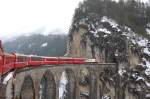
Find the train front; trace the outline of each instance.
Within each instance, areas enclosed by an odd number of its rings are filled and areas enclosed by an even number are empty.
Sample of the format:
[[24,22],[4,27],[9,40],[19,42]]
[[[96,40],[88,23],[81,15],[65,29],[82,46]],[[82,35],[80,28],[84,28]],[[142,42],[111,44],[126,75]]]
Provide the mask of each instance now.
[[2,43],[0,39],[0,75],[1,77],[2,71],[3,59],[3,52]]

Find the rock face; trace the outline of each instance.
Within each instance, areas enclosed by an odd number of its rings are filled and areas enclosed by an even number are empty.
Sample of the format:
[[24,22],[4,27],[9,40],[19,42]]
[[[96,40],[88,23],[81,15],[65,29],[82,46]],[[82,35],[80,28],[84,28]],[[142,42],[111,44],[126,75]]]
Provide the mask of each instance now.
[[101,16],[101,17],[95,14],[89,14],[88,16],[79,20],[73,22],[70,32],[68,46],[68,52],[71,56],[78,57],[96,58],[98,62],[105,63],[117,63],[118,65],[118,71],[115,73],[111,74],[111,71],[107,70],[101,75],[100,74],[101,85],[102,89],[100,95],[101,95],[101,99],[149,99],[150,97],[150,41],[142,36],[141,36],[134,32],[133,31],[130,27],[124,25],[120,25],[114,20],[106,16]]
[[0,93],[0,99],[5,99],[6,97],[5,96],[6,92],[5,94],[6,90],[6,89],[2,83],[0,83],[0,90],[1,88]]

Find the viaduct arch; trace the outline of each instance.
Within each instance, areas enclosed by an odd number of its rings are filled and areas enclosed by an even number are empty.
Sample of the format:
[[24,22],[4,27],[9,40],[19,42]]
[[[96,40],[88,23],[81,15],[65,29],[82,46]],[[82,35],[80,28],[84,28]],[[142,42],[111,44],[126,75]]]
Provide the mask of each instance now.
[[[64,71],[66,72],[66,77],[68,81],[68,83],[66,85],[66,89],[67,93],[64,95],[66,95],[64,99],[101,99],[101,94],[103,94],[102,89],[102,85],[100,85],[101,81],[100,78],[100,74],[104,72],[106,68],[108,68],[115,72],[116,70],[116,64],[112,63],[108,63],[110,64],[92,64],[76,65],[72,64],[66,65],[49,65],[41,66],[36,68],[32,68],[30,67],[19,70],[18,69],[15,73],[16,75],[14,79],[13,77],[13,81],[11,80],[8,81],[9,86],[6,85],[6,99],[11,99],[10,97],[14,96],[14,99],[60,99],[59,94],[59,90],[61,77]],[[13,94],[13,95],[7,90],[11,90]],[[112,98],[110,99],[114,99],[116,98]],[[14,83],[14,87],[13,85]]]

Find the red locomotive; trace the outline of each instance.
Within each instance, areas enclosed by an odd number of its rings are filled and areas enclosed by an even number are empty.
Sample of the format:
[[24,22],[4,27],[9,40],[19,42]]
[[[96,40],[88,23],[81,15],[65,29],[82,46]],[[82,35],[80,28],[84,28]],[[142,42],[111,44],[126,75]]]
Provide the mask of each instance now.
[[42,56],[30,55],[26,55],[14,53],[10,54],[4,52],[1,42],[0,40],[0,75],[2,75],[10,71],[11,70],[19,69],[27,67],[32,67],[30,66],[35,67],[45,65],[51,65],[66,64],[84,64],[88,62],[95,62],[95,59],[78,58],[60,57],[48,57]]

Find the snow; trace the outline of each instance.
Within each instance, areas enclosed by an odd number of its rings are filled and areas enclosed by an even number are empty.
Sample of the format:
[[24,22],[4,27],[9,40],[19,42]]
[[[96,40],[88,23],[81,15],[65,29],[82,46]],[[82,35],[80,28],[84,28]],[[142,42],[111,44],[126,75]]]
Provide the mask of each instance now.
[[147,76],[150,75],[150,69],[146,69],[145,72],[145,73]]
[[[122,33],[122,35],[125,35],[131,42],[131,43],[135,45],[136,44],[138,44],[139,47],[146,47],[149,42],[149,40],[138,35],[131,30],[132,29],[126,26],[123,28],[125,28],[125,32]],[[147,49],[148,48],[144,49],[145,54],[146,53],[149,53]]]
[[143,77],[139,76],[138,77],[136,80],[136,81],[143,80],[144,82],[145,79]]
[[67,75],[65,71],[62,73],[62,75],[60,80],[59,89],[59,99],[64,99],[65,95],[66,91],[67,93],[66,86],[68,84]]
[[120,69],[118,72],[122,77],[125,72],[126,74],[126,70]]
[[95,27],[92,23],[91,26],[94,30],[95,28]]
[[90,31],[90,33],[97,34],[97,31]]
[[48,45],[47,41],[46,43],[44,43],[40,46],[42,47],[46,47]]
[[3,84],[7,84],[8,81],[12,78],[13,78],[13,76],[14,72],[11,72],[4,78],[3,83]]
[[103,16],[101,20],[101,22],[107,22],[113,27],[111,28],[116,28],[118,32],[121,31],[118,27],[119,26],[117,22],[115,20],[111,19],[106,16]]
[[150,97],[150,94],[146,94],[145,98],[146,97]]
[[150,36],[150,29],[148,28],[146,28],[147,35],[148,33]]
[[137,78],[137,73],[133,74],[132,75],[133,78]]
[[105,35],[102,37],[107,37],[109,35]]
[[116,57],[120,55],[117,53],[114,54]]
[[146,61],[146,65],[148,69],[149,68],[150,70],[150,62],[148,61]]
[[42,84],[40,84],[40,88],[39,95],[39,99],[42,99],[42,89],[41,91],[42,87]]
[[150,52],[148,48],[144,48],[143,52],[146,54],[150,56]]
[[137,42],[133,39],[131,39],[132,44],[134,44],[135,46],[136,43]]
[[105,28],[100,28],[99,27],[98,32],[103,32],[107,34],[111,34],[112,33]]
[[103,16],[101,20],[101,22],[106,22],[110,23],[110,25],[114,28],[118,26],[118,25],[115,21],[111,19],[106,16]]
[[150,87],[150,83],[146,81],[147,82],[145,82],[148,87]]
[[140,47],[145,46],[147,45],[148,41],[147,39],[142,39],[138,41],[138,44]]
[[89,92],[82,92],[81,95],[88,96],[89,96]]
[[110,97],[106,95],[101,98],[103,99],[110,99]]
[[130,28],[126,26],[125,25],[125,29],[128,30],[129,33],[131,30],[131,28]]
[[150,75],[150,62],[145,59],[147,70],[146,68],[145,73],[146,75]]

